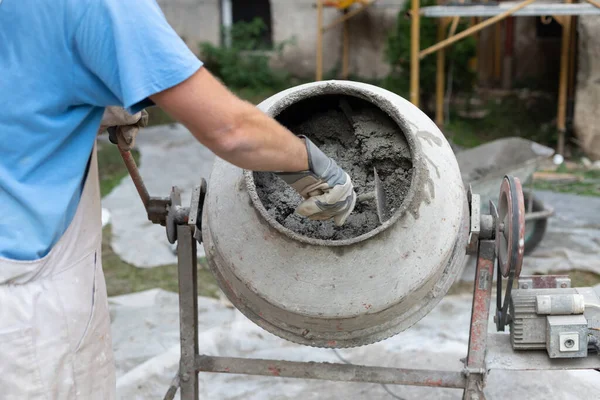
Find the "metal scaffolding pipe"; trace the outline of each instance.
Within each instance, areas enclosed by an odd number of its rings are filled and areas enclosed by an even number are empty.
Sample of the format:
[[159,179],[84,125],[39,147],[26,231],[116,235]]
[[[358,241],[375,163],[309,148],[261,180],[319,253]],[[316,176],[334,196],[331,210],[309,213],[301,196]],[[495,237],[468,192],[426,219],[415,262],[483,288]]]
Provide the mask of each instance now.
[[295,378],[355,382],[367,382],[385,384],[394,384],[420,386],[454,388],[464,388],[466,380],[461,371],[453,371],[421,370],[366,366],[347,364],[311,362],[293,362],[289,361],[254,359],[227,357],[218,357],[199,355],[196,359],[196,371],[203,372],[228,373]]
[[[565,144],[566,119],[567,87],[568,83],[569,51],[572,16],[566,16],[561,24],[562,28],[561,54],[560,65],[559,89],[558,102],[558,113],[557,117],[558,139],[557,153],[564,156]],[[571,3],[573,0],[565,0],[566,3]]]
[[322,80],[323,74],[323,33],[324,29],[322,28],[323,22],[323,0],[317,0],[317,35],[316,58],[316,73],[315,80],[318,81]]
[[446,47],[487,27],[498,22],[530,4],[531,4],[537,0],[527,0],[506,11],[480,23],[471,27],[436,44],[420,52],[419,56],[421,59],[428,55]]
[[410,71],[411,69],[410,78],[410,101],[417,107],[419,107],[419,94],[420,90],[419,79],[420,61],[419,57],[420,43],[420,0],[411,0],[411,42]]

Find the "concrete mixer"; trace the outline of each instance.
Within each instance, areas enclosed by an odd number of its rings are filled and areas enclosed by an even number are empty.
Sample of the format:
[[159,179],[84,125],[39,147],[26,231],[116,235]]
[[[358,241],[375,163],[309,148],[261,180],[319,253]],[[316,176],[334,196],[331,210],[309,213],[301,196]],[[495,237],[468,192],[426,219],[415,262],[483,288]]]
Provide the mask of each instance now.
[[[483,399],[484,379],[490,368],[515,369],[600,368],[600,361],[586,356],[600,341],[599,299],[593,292],[571,289],[568,277],[520,277],[524,246],[525,213],[521,181],[509,175],[499,182],[498,204],[490,202],[489,213],[481,214],[481,197],[465,188],[453,151],[440,130],[424,113],[400,96],[371,85],[346,81],[325,81],[298,86],[278,93],[257,106],[295,133],[305,135],[336,159],[353,178],[361,202],[342,228],[325,221],[299,221],[293,211],[299,200],[273,174],[245,171],[221,160],[216,160],[208,184],[202,179],[193,191],[190,206],[182,206],[177,187],[168,198],[149,197],[130,153],[121,153],[152,222],[165,226],[170,243],[177,242],[181,338],[181,367],[165,398],[172,398],[180,387],[182,399],[198,399],[198,371],[458,388],[464,389],[464,399]],[[199,354],[196,243],[204,244],[208,264],[218,283],[233,305],[257,325],[280,337],[303,345],[333,348],[361,346],[380,341],[405,330],[431,311],[461,274],[467,252],[477,256],[469,346],[464,371],[414,370],[341,364],[311,363],[207,356]],[[496,330],[512,329],[510,334],[487,335],[494,270],[497,274]],[[540,310],[528,306],[539,297]],[[521,286],[512,297],[513,282]],[[561,318],[576,312],[577,318]],[[514,349],[529,350],[518,355]]]
[[[399,96],[371,85],[351,82],[329,82],[303,85],[282,92],[262,102],[258,107],[285,125],[290,125],[292,117],[304,121],[317,114],[325,117],[311,120],[315,136],[330,128],[332,123],[336,131],[343,131],[345,117],[339,108],[340,100],[354,101],[353,113],[364,118],[363,129],[395,125],[395,133],[405,149],[405,164],[410,173],[402,201],[385,222],[355,236],[347,234],[342,238],[315,238],[282,225],[265,205],[268,194],[261,198],[256,186],[256,175],[220,160],[214,164],[203,214],[203,238],[208,262],[220,285],[232,303],[250,319],[268,331],[294,342],[318,347],[347,347],[368,344],[391,336],[413,325],[439,302],[461,271],[469,229],[466,193],[454,154],[444,136],[426,115]],[[357,158],[367,157],[369,142],[358,133],[345,138],[345,142],[357,143]],[[386,152],[371,160],[363,168],[370,172],[373,164],[381,171],[388,160]],[[374,108],[390,120],[378,123],[376,115],[363,112],[363,108]],[[401,187],[387,187],[388,200],[397,194]],[[333,230],[333,222],[320,223],[319,230]],[[352,174],[359,167],[348,165],[354,180],[359,173]],[[314,142],[323,143],[322,137],[309,136]],[[348,220],[347,225],[352,226],[358,210]],[[298,224],[303,228],[310,222],[302,221]],[[357,223],[364,227],[366,220],[360,219]],[[339,120],[332,121],[337,110]],[[334,156],[339,161],[343,157],[339,153]]]

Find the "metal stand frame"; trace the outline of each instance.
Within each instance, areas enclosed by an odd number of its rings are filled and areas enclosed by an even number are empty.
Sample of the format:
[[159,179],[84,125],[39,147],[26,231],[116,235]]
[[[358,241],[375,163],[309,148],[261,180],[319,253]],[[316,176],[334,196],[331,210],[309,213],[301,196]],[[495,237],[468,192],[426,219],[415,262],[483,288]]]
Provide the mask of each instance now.
[[484,399],[483,390],[486,376],[485,355],[495,253],[495,243],[490,240],[480,241],[475,284],[468,355],[464,371],[453,371],[393,368],[334,363],[310,362],[296,362],[277,360],[209,356],[199,354],[198,327],[196,242],[190,228],[184,225],[177,228],[178,255],[181,350],[180,368],[172,386],[167,393],[165,400],[174,398],[177,386],[181,387],[181,400],[198,400],[198,372],[205,372],[241,374],[264,376],[356,382],[408,385],[464,389],[464,399]]
[[[203,178],[200,185],[193,190],[189,208],[182,206],[178,189],[174,186],[169,198],[151,197],[145,187],[133,158],[129,152],[120,151],[151,222],[165,226],[169,242],[177,243],[181,352],[179,369],[165,396],[164,400],[172,400],[180,387],[182,400],[199,400],[198,372],[225,373],[338,381],[421,386],[463,389],[463,400],[485,400],[483,389],[490,363],[486,361],[486,353],[492,352],[494,367],[505,369],[577,369],[600,368],[600,360],[575,359],[552,361],[544,354],[529,353],[524,357],[513,352],[506,339],[487,334],[495,263],[498,257],[495,238],[506,229],[499,221],[495,205],[491,203],[492,215],[480,215],[480,197],[468,192],[471,231],[466,251],[470,254],[477,253],[477,258],[467,359],[463,371],[410,369],[318,362],[294,362],[281,360],[222,357],[203,355],[199,353],[198,322],[197,243],[202,243],[201,224],[202,209],[207,188]],[[556,277],[539,277],[551,279],[530,279],[536,285],[557,284]],[[495,316],[500,320],[504,318],[502,313]],[[524,228],[524,222],[517,227]]]
[[[198,372],[227,373],[338,381],[378,383],[464,389],[463,399],[484,399],[483,389],[485,385],[486,369],[485,362],[489,313],[491,298],[494,263],[496,257],[495,243],[490,236],[487,240],[479,240],[493,234],[492,225],[477,231],[477,235],[472,237],[470,244],[472,250],[476,246],[478,255],[468,351],[464,371],[453,371],[393,368],[335,363],[295,362],[279,360],[207,356],[199,354],[198,329],[197,280],[196,240],[201,241],[199,220],[202,204],[199,200],[202,196],[192,196],[192,203],[190,209],[183,209],[177,202],[179,197],[172,194],[175,203],[167,207],[166,221],[176,220],[177,226],[176,231],[179,283],[180,325],[181,354],[179,370],[164,399],[173,399],[179,385],[182,400],[197,400],[199,395],[198,390]],[[169,214],[175,213],[180,217],[182,210],[189,211],[192,218],[170,218]],[[473,218],[479,219],[478,203]],[[203,193],[200,186],[193,193]],[[177,189],[173,188],[173,193],[177,193]]]

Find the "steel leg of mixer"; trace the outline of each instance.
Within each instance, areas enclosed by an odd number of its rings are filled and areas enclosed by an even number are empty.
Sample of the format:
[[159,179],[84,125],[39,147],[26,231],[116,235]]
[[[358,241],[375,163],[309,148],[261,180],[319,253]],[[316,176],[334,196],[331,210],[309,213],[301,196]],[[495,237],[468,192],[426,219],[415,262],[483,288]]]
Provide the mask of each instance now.
[[181,400],[195,400],[199,399],[198,376],[195,365],[196,355],[199,351],[198,334],[198,302],[197,279],[197,244],[188,225],[178,225],[177,230],[178,280],[179,284],[180,332],[181,354],[179,374],[179,383],[181,391]]
[[487,344],[488,327],[491,298],[495,256],[495,242],[491,240],[480,240],[479,247],[474,288],[468,352],[465,371],[467,375],[466,387],[463,396],[463,400],[481,400],[485,399],[483,391],[486,375],[485,356]]

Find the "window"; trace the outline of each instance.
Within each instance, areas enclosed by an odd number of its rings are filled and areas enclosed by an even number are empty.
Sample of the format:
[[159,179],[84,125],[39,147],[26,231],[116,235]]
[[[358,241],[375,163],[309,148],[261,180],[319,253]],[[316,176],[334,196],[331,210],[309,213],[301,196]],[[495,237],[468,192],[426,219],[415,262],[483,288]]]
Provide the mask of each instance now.
[[261,38],[264,46],[271,49],[273,43],[272,34],[271,12],[269,0],[254,0],[250,1],[246,0],[231,0],[232,6],[232,20],[233,24],[240,22],[250,22],[256,18],[262,19],[266,27]]
[[[538,38],[560,38],[562,34],[562,27],[554,18],[548,17],[536,17],[536,33]],[[543,23],[548,21],[547,20],[551,21],[548,23]]]

